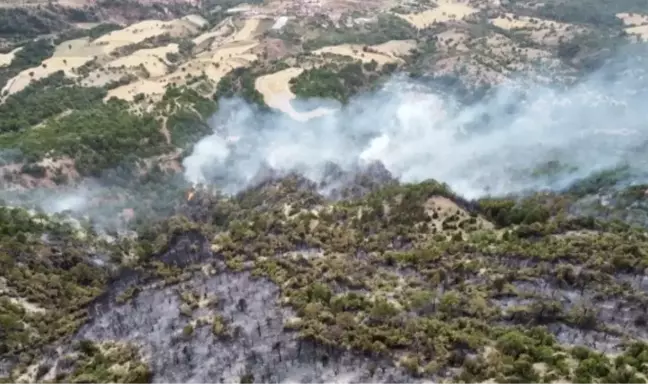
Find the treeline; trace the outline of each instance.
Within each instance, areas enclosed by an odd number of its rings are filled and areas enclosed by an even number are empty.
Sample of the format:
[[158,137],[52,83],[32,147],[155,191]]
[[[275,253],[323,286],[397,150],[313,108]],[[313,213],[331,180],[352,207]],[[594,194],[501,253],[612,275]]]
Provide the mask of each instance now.
[[[43,168],[34,164],[47,157],[65,156],[75,161],[76,170],[83,176],[100,176],[111,170],[119,170],[119,179],[133,177],[141,159],[168,153],[177,147],[186,148],[212,131],[205,121],[216,111],[217,102],[186,87],[169,87],[161,102],[157,103],[152,113],[137,114],[130,111],[131,106],[128,102],[116,99],[103,102],[107,92],[105,88],[78,86],[60,71],[50,76],[33,82],[20,92],[10,95],[0,107],[0,149],[17,152],[10,162],[26,162],[21,171],[36,177],[43,177],[47,174]],[[163,123],[169,131],[171,143],[166,140]]]
[[615,15],[619,13],[645,13],[647,8],[648,4],[645,0],[632,0],[609,2],[604,0],[582,1],[571,2],[551,2],[545,3],[533,10],[536,16],[563,22],[579,24],[588,24],[598,28],[604,27],[613,28],[619,28],[623,27],[623,21]]
[[406,21],[399,17],[389,14],[380,14],[375,22],[351,27],[331,28],[324,29],[318,37],[311,40],[307,40],[303,42],[303,47],[306,51],[318,49],[327,46],[346,44],[356,44],[371,45],[380,44],[392,40],[400,40],[415,39],[417,35],[416,30]]
[[187,88],[182,88],[171,86],[167,90],[162,100],[157,107],[160,112],[168,115],[166,126],[169,131],[172,144],[181,148],[185,148],[201,139],[212,132],[211,127],[205,122],[217,110],[217,102],[204,97],[194,90]]
[[238,96],[251,103],[267,108],[262,94],[256,89],[255,84],[256,79],[260,75],[249,68],[245,68],[241,67],[234,70],[222,77],[217,86],[214,98],[216,100]]
[[0,135],[0,148],[12,148],[19,149],[27,161],[34,162],[51,155],[63,155],[74,159],[79,173],[86,176],[100,176],[103,170],[114,168],[123,163],[133,163],[138,159],[161,154],[170,151],[160,130],[159,122],[151,115],[142,116],[134,115],[128,111],[128,103],[113,99],[105,104],[100,103],[88,110],[76,110],[61,118],[48,120],[41,128]]
[[68,110],[83,110],[91,108],[93,104],[99,102],[105,97],[106,93],[105,89],[94,87],[84,87],[76,86],[72,80],[66,78],[63,71],[59,71],[50,76],[33,82],[24,89],[8,97],[4,103],[0,105],[0,133],[21,131]]
[[306,70],[296,77],[291,80],[291,89],[297,96],[305,98],[331,98],[346,104],[352,96],[375,85],[382,75],[387,75],[393,72],[397,67],[392,64],[386,64],[380,69],[375,61],[363,64],[359,62],[341,65],[335,64],[328,64],[318,68]]
[[538,17],[544,18],[561,22],[579,24],[590,24],[599,27],[619,27],[623,25],[622,21],[612,12],[610,12],[609,3],[596,5],[589,2],[581,4],[565,3],[555,4],[544,4],[536,9],[534,9],[534,14]]
[[[56,221],[43,214],[32,215],[24,209],[0,207],[0,277],[7,282],[0,303],[0,357],[4,362],[9,362],[30,348],[34,348],[73,332],[82,322],[84,306],[99,293],[105,282],[105,272],[88,262],[90,256],[83,247],[84,243],[77,237],[71,225]],[[20,304],[9,300],[9,297],[17,297],[32,303],[41,310],[28,311]],[[48,244],[39,240],[45,235],[49,236]],[[28,354],[24,357],[30,360],[36,356]],[[88,235],[88,244],[92,241]]]
[[82,8],[67,7],[50,4],[39,5],[35,7],[8,7],[0,9],[0,37],[17,41],[21,41],[43,35],[47,35],[57,33],[70,28],[72,23],[96,22],[98,19],[95,11],[91,8],[86,7]]
[[100,37],[113,31],[118,30],[123,27],[118,24],[114,23],[102,23],[89,29],[85,29],[77,28],[60,33],[55,41],[58,45],[59,44],[65,41],[80,38],[87,37],[91,40],[94,40]]
[[40,65],[42,61],[50,57],[54,51],[54,47],[49,39],[37,39],[22,46],[21,50],[17,51],[12,61],[9,66],[9,68],[18,68],[23,69]]
[[0,37],[7,38],[23,39],[51,33],[62,30],[68,26],[63,17],[45,9],[31,8],[0,8]]
[[623,21],[615,15],[619,13],[645,13],[648,6],[648,2],[644,0],[628,0],[611,2],[604,0],[579,0],[573,1],[555,0],[544,2],[540,5],[531,7],[532,1],[528,0],[511,0],[506,7],[512,9],[517,14],[533,16],[567,23],[580,24],[587,24],[599,28],[619,28],[623,27]]
[[7,66],[0,69],[0,89],[4,88],[8,81],[23,70],[40,65],[42,61],[52,56],[54,52],[54,47],[49,39],[38,39],[29,42],[22,46],[20,50],[16,52],[12,62]]

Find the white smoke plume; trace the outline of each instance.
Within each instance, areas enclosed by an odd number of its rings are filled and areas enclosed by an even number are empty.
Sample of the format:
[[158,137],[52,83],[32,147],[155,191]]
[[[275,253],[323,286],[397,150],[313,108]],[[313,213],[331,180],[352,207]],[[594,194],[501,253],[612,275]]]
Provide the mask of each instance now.
[[431,178],[448,183],[453,190],[467,198],[518,193],[531,190],[564,188],[579,179],[598,171],[629,163],[639,169],[647,169],[639,160],[637,149],[648,140],[647,105],[644,77],[636,72],[638,65],[625,63],[624,68],[608,66],[574,87],[559,89],[520,82],[499,87],[490,97],[474,105],[462,106],[450,97],[404,78],[394,78],[379,92],[360,96],[335,113],[305,122],[298,122],[282,114],[261,112],[240,100],[222,100],[219,111],[212,119],[214,133],[200,141],[184,162],[185,176],[191,183],[212,182],[228,192],[236,192],[251,184],[259,170],[268,167],[284,171],[298,171],[315,181],[321,180],[323,164],[333,162],[345,168],[377,160],[403,182],[415,182]]
[[[405,77],[395,77],[377,92],[360,95],[345,106],[330,100],[298,100],[292,103],[298,111],[337,108],[337,112],[303,122],[294,120],[285,114],[264,112],[240,99],[221,100],[219,111],[210,121],[215,132],[198,142],[190,155],[184,159],[184,178],[191,183],[211,183],[228,193],[235,193],[257,182],[269,168],[281,171],[298,171],[315,181],[321,181],[329,162],[333,162],[348,170],[378,160],[395,176],[404,182],[415,182],[431,178],[448,183],[455,192],[469,199],[487,195],[498,196],[545,189],[561,189],[598,171],[625,165],[631,166],[630,182],[648,181],[648,166],[643,154],[648,147],[648,128],[644,111],[648,111],[648,82],[645,76],[645,53],[625,52],[621,65],[607,66],[573,87],[553,88],[521,81],[501,86],[480,102],[467,106],[445,93]],[[98,223],[111,228],[124,209],[138,208],[137,204],[117,196],[139,196],[136,186],[116,187],[110,183],[85,180],[77,185],[55,190],[31,190],[24,196],[6,189],[0,196],[7,204],[28,207],[38,206],[47,213],[71,211],[78,216],[89,216]],[[185,188],[184,181],[173,179],[174,187],[157,199],[155,208],[170,213],[174,207],[164,205],[174,198],[173,191]],[[3,153],[2,158],[12,159],[12,153]]]

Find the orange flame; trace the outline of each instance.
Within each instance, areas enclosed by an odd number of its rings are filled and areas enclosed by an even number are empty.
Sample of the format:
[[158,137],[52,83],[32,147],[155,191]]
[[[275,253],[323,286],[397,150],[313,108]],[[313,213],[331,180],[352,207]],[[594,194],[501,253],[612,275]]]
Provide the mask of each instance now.
[[195,187],[191,187],[191,188],[187,193],[187,201],[191,201],[194,198],[196,190],[195,191]]

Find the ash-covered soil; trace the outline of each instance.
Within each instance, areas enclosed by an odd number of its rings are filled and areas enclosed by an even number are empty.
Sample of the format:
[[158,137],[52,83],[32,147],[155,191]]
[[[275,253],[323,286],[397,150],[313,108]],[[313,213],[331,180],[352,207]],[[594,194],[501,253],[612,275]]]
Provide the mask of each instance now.
[[[125,302],[120,298],[126,290],[139,285],[137,273],[130,271],[113,283],[113,291],[103,296],[89,309],[92,316],[72,339],[77,341],[88,340],[98,343],[114,342],[139,346],[143,359],[151,368],[153,382],[238,382],[245,379],[260,382],[411,382],[416,380],[388,361],[359,355],[345,349],[320,346],[311,342],[299,340],[296,333],[283,326],[295,317],[295,312],[280,304],[278,287],[267,279],[252,276],[250,272],[234,272],[209,251],[203,237],[201,250],[192,252],[188,246],[200,240],[195,234],[174,239],[169,251],[160,256],[160,260],[170,265],[187,267],[193,261],[203,263],[193,265],[180,283],[167,285],[162,280],[149,283]],[[49,376],[61,375],[66,369],[55,362]],[[60,349],[61,357],[71,351]]]

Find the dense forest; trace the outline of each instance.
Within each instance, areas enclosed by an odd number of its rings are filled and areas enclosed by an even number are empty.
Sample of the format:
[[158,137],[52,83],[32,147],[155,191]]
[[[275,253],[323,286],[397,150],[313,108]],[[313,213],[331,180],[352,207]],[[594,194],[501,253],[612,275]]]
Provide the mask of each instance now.
[[343,103],[347,103],[351,97],[360,93],[375,89],[380,85],[380,80],[385,79],[397,69],[396,65],[392,64],[387,64],[380,68],[375,61],[363,64],[359,61],[346,64],[331,64],[320,67],[307,70],[303,72],[298,76],[291,80],[291,89],[297,96],[305,98],[329,98],[337,100]]
[[0,68],[0,87],[4,88],[8,81],[23,70],[40,65],[43,60],[50,57],[54,51],[54,47],[49,39],[37,39],[28,42],[20,48],[20,50],[16,52],[14,58],[8,66]]
[[[217,103],[200,95],[196,91],[183,87],[169,87],[165,95],[152,111],[142,114],[134,113],[127,102],[115,99],[103,102],[111,83],[104,87],[83,87],[68,79],[60,71],[34,82],[21,91],[10,95],[0,107],[0,148],[19,152],[20,158],[28,163],[38,162],[47,157],[52,158],[66,157],[75,160],[75,169],[83,176],[99,176],[108,171],[123,166],[132,167],[144,159],[172,152],[177,147],[186,148],[211,131],[204,121],[216,111]],[[171,143],[167,142],[162,132],[165,126],[169,131]]]
[[263,73],[255,73],[252,69],[242,67],[232,71],[220,79],[218,83],[214,98],[216,100],[223,98],[231,98],[235,96],[238,96],[247,101],[256,105],[267,108],[263,96],[255,87],[255,80]]
[[17,8],[4,8],[0,9],[0,38],[13,38],[21,40],[63,30],[69,25],[66,21],[64,15],[57,14],[57,10],[48,7],[39,9]]
[[21,91],[10,95],[0,107],[0,133],[16,132],[24,130],[64,112],[75,109],[82,110],[88,109],[101,102],[107,92],[101,88],[87,88],[75,86],[73,81],[66,78],[62,70],[52,75],[34,82]]
[[[604,0],[586,1],[576,1],[552,0],[543,3],[542,5],[533,9],[533,14],[537,17],[547,18],[546,19],[578,24],[589,24],[598,27],[621,27],[623,24],[616,14],[625,12],[630,13],[641,13],[646,11],[646,0],[630,0],[609,3]],[[513,10],[522,10],[528,7],[532,2],[528,0],[512,0],[507,3]]]
[[128,113],[123,101],[114,100],[91,109],[74,111],[58,119],[51,120],[37,130],[29,130],[22,133],[3,135],[0,139],[0,147],[20,149],[28,161],[35,161],[48,156],[66,156],[75,159],[77,170],[83,175],[99,176],[101,172],[133,159],[148,157],[167,152],[164,137],[160,131],[159,122],[152,116],[138,116]]
[[187,148],[212,132],[212,128],[206,123],[207,119],[217,111],[217,102],[203,97],[194,90],[185,88],[169,87],[163,97],[162,102],[158,104],[157,109],[164,112],[169,115],[166,125],[170,133],[171,143],[179,148]]

